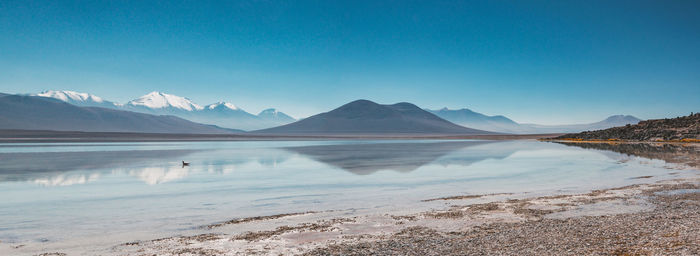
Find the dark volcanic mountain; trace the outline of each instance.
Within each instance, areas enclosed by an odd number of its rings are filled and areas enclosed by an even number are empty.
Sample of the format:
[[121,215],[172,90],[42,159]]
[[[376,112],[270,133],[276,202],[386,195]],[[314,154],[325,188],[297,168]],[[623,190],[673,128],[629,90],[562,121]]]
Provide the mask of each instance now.
[[222,134],[235,132],[235,130],[225,129],[214,126],[196,123],[172,116],[160,116],[96,107],[80,107],[58,100],[44,97],[15,95],[0,95],[0,129],[41,130],[69,131],[104,132],[168,133],[207,134]]
[[280,134],[491,134],[493,133],[464,127],[454,124],[409,103],[399,103],[391,105],[383,105],[367,100],[357,100],[325,113],[318,114],[296,122],[278,127],[255,131],[255,133]]
[[697,142],[700,141],[700,112],[687,116],[669,119],[659,119],[642,121],[635,125],[629,125],[594,131],[590,131],[574,134],[567,134],[554,139],[595,140],[620,140],[643,141],[671,141],[680,140]]

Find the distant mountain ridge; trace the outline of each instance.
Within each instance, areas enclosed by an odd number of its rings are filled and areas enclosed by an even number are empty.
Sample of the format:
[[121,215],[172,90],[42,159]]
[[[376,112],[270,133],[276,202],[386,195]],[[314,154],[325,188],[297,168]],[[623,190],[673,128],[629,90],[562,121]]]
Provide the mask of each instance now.
[[204,106],[200,105],[185,97],[178,96],[155,91],[130,101],[125,104],[120,104],[105,100],[103,98],[90,94],[71,91],[45,91],[33,96],[39,96],[57,99],[78,106],[93,106],[132,111],[136,112],[159,115],[172,115],[192,121],[202,123],[211,124],[232,129],[249,130],[268,128],[290,123],[296,120],[287,114],[274,110],[274,114],[268,114],[265,109],[260,115],[255,115],[251,114],[231,103],[222,101]]
[[64,101],[46,97],[19,95],[0,95],[0,122],[0,129],[41,130],[68,131],[101,132],[126,132],[149,133],[173,133],[196,134],[227,134],[239,132],[235,130],[222,128],[215,126],[196,123],[172,116],[160,116],[121,110],[98,107],[82,107],[71,104]]
[[280,134],[491,134],[493,133],[464,127],[451,123],[410,103],[398,103],[391,105],[383,105],[367,100],[356,100],[330,111],[312,116],[293,123],[277,127],[255,131],[253,133]]
[[469,109],[465,108],[457,110],[451,110],[447,108],[444,108],[439,110],[426,110],[444,119],[459,125],[476,129],[498,132],[513,133],[514,131],[513,127],[519,126],[518,124],[507,117],[499,115],[497,116],[489,116],[475,112]]
[[633,116],[627,115],[614,115],[598,122],[588,124],[554,125],[522,124],[500,115],[494,116],[488,116],[465,108],[457,110],[452,110],[445,108],[438,110],[427,110],[444,119],[462,126],[478,129],[496,132],[522,134],[547,133],[562,133],[579,132],[589,130],[596,130],[619,126],[623,126],[629,124],[635,124],[642,120]]
[[[102,107],[158,115],[172,115],[192,121],[201,123],[212,124],[223,127],[251,131],[267,129],[291,123],[298,121],[291,116],[272,108],[264,110],[257,115],[249,113],[234,104],[223,101],[203,106],[196,103],[187,98],[160,92],[152,92],[123,104],[112,102],[91,94],[69,91],[45,91],[34,95],[57,99],[78,106],[87,106]],[[443,119],[458,125],[479,130],[501,133],[528,134],[541,133],[568,133],[604,129],[612,127],[638,123],[640,119],[627,115],[616,115],[599,122],[586,124],[560,125],[543,125],[523,123],[518,123],[502,115],[488,116],[466,108],[453,110],[444,108],[437,110],[425,110]]]
[[50,91],[44,91],[33,96],[37,96],[57,99],[77,106],[90,106],[97,107],[116,108],[122,105],[120,104],[102,99],[103,98],[90,94],[71,91]]
[[274,108],[270,108],[262,111],[257,115],[261,119],[273,121],[274,120],[279,120],[284,122],[288,122],[290,123],[296,121],[294,118],[284,113],[279,111]]
[[624,126],[630,124],[636,124],[643,120],[630,115],[613,115],[601,121],[593,123],[585,124],[559,125],[547,125],[525,124],[521,124],[525,127],[525,131],[540,131],[544,133],[578,132],[605,129],[609,128],[614,127]]

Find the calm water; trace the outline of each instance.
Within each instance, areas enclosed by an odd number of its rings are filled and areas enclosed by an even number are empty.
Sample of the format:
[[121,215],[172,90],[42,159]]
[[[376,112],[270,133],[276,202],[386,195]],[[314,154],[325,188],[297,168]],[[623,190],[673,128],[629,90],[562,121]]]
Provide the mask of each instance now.
[[[444,196],[506,192],[551,193],[569,193],[639,182],[635,177],[648,175],[661,178],[670,176],[666,162],[635,157],[609,151],[574,147],[552,143],[532,141],[316,141],[312,142],[222,142],[43,144],[0,144],[0,242],[55,242],[70,238],[99,235],[105,233],[143,231],[174,233],[233,218],[314,210],[343,209],[385,209],[416,204],[421,200]],[[191,166],[181,167],[181,160],[191,162]]]

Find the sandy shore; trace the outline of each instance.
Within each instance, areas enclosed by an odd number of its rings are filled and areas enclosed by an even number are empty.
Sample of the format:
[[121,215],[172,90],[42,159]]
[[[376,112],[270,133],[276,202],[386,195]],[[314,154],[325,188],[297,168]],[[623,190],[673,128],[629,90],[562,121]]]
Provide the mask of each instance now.
[[[104,253],[118,255],[289,255],[295,254],[308,255],[482,255],[486,254],[531,255],[553,254],[558,255],[696,255],[700,253],[700,177],[667,180],[596,191],[584,194],[529,197],[525,195],[508,194],[475,195],[428,199],[424,203],[437,205],[435,210],[414,212],[362,214],[349,210],[318,212],[301,212],[233,220],[204,227],[208,231],[197,235],[170,237],[147,241],[135,241],[118,245]],[[649,177],[637,177],[642,181]]]

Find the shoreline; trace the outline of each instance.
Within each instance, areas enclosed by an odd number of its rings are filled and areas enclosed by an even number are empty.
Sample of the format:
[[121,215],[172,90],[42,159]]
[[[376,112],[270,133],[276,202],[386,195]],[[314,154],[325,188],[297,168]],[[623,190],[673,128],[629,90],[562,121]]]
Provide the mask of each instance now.
[[[494,194],[428,199],[423,201],[445,201],[445,208],[397,215],[387,213],[355,216],[350,215],[308,212],[256,217],[217,225],[209,232],[191,236],[175,236],[146,241],[137,241],[119,245],[113,248],[125,255],[156,254],[160,255],[197,254],[243,255],[248,254],[271,255],[283,254],[314,255],[363,255],[367,254],[394,255],[497,254],[607,254],[670,253],[693,254],[700,252],[700,231],[700,177],[666,180],[568,195],[552,195],[532,197],[508,194]],[[651,227],[644,221],[652,216],[658,220],[672,219],[681,221],[664,227],[662,235],[649,234],[635,237]],[[272,229],[263,229],[234,234],[229,232],[244,224],[253,224],[257,222],[270,222],[282,224]],[[548,239],[552,240],[547,247],[538,247],[538,243]],[[504,247],[498,240],[507,239],[513,245]],[[616,237],[604,237],[605,232],[613,232]],[[327,216],[310,221],[315,214]],[[656,243],[651,246],[644,245],[650,241]],[[671,247],[664,246],[666,242],[673,243]],[[450,243],[457,240],[465,243]]]
[[283,135],[267,134],[169,134],[147,133],[101,132],[52,131],[26,130],[0,130],[0,143],[61,143],[84,142],[178,142],[201,141],[283,141],[336,140],[463,140],[467,139],[484,140],[507,140],[530,139],[540,139],[555,136],[561,134],[495,134],[473,135],[445,134],[289,134]]
[[246,218],[215,220],[182,232],[143,237],[136,232],[87,240],[75,239],[64,242],[0,243],[0,254],[19,255],[277,255],[358,255],[375,254],[384,255],[545,254],[584,255],[597,254],[699,254],[700,246],[693,242],[700,240],[700,173],[698,167],[697,144],[690,144],[686,151],[675,151],[670,155],[657,153],[656,147],[635,147],[618,149],[620,153],[636,155],[651,159],[663,159],[668,165],[659,176],[627,176],[626,182],[568,192],[561,190],[531,190],[515,193],[508,191],[486,194],[447,194],[443,196],[423,198],[417,202],[378,209],[333,209],[314,211],[302,209],[265,216],[250,216]]
[[559,138],[561,139],[553,138],[540,138],[539,141],[550,142],[554,142],[577,143],[606,143],[610,144],[621,143],[670,143],[683,144],[696,143],[700,143],[700,140],[694,139],[669,140],[655,140],[651,141],[635,140],[608,139],[587,139],[565,138]]
[[[183,235],[161,237],[156,239],[115,243],[110,247],[80,252],[56,250],[40,251],[46,255],[91,255],[280,255],[357,255],[374,254],[383,255],[546,254],[580,255],[585,254],[696,254],[700,252],[700,245],[693,241],[700,241],[700,180],[696,169],[685,169],[690,176],[653,181],[650,177],[635,177],[636,184],[572,194],[545,193],[541,194],[521,193],[517,194],[505,193],[426,198],[419,203],[430,204],[428,208],[376,212],[353,209],[318,211],[302,211],[266,216],[259,216],[215,222]],[[36,251],[26,251],[20,247],[8,251],[20,254],[37,255]]]

